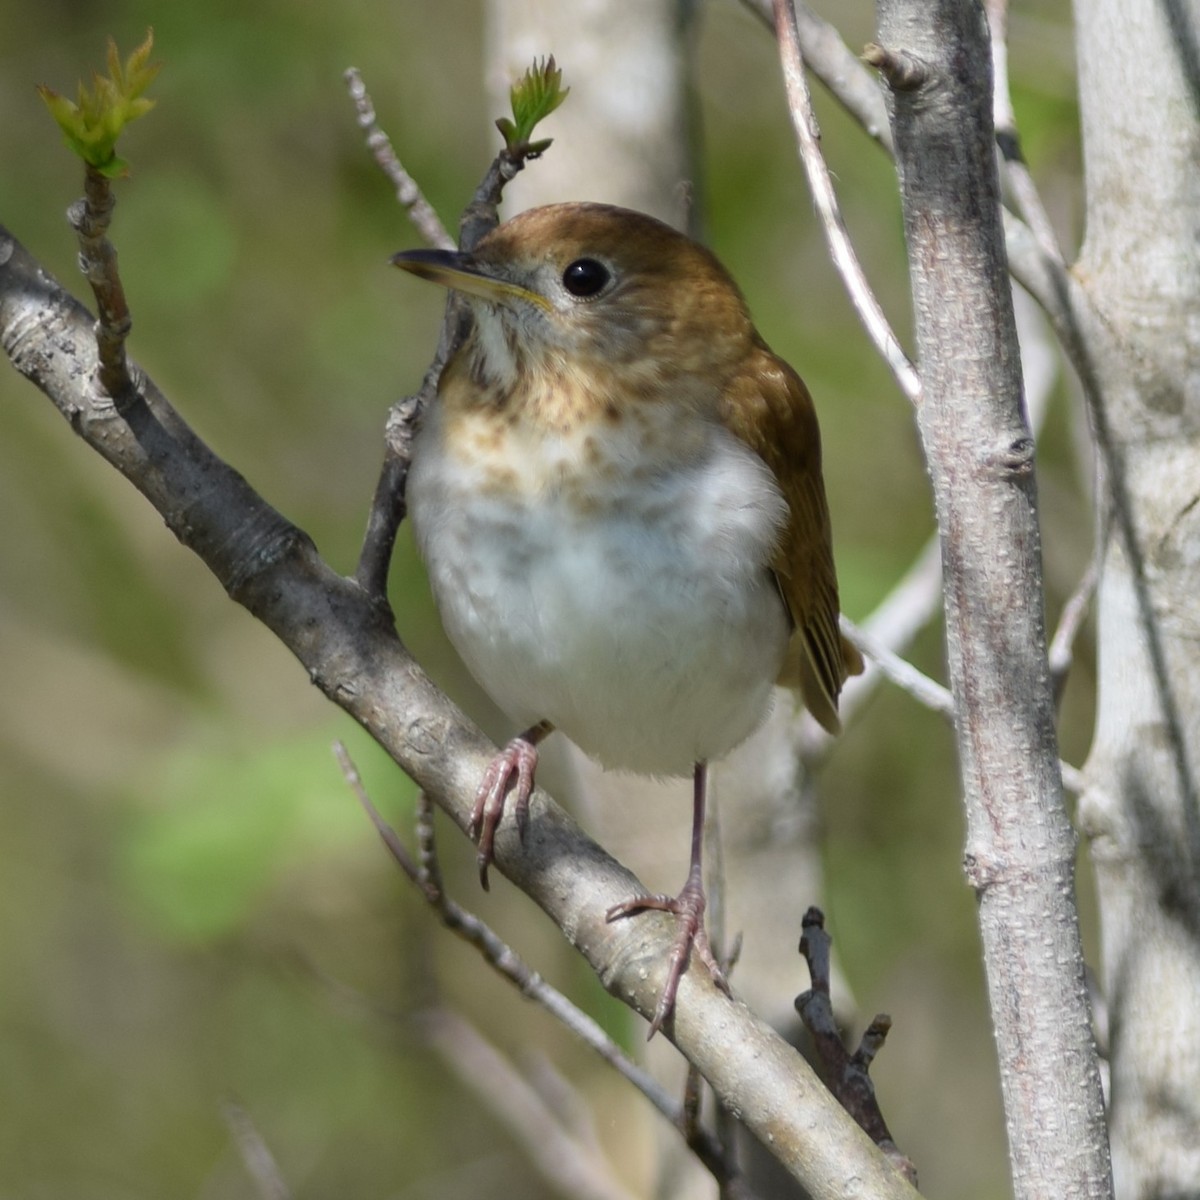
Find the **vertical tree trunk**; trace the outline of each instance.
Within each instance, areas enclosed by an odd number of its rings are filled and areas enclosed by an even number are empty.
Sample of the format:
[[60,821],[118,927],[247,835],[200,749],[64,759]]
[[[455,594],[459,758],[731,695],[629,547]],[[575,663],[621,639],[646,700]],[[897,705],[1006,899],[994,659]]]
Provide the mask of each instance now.
[[1200,816],[1197,805],[1197,745],[1200,735],[1200,317],[1200,5],[1193,0],[1077,0],[1079,78],[1087,202],[1086,240],[1075,273],[1092,308],[1079,314],[1090,357],[1094,428],[1103,468],[1099,610],[1099,709],[1079,817],[1093,847],[1102,926],[1104,986],[1110,1008],[1111,1120],[1115,1180],[1121,1200],[1195,1196],[1200,1188]]
[[891,85],[890,107],[909,252],[919,365],[925,395],[917,414],[935,495],[943,557],[948,665],[957,711],[957,734],[968,826],[966,856],[968,877],[977,890],[991,1009],[997,1042],[1016,1197],[1038,1200],[1109,1196],[1111,1188],[1097,1063],[1091,1035],[1073,890],[1074,837],[1063,807],[1053,705],[1046,656],[1032,440],[1023,410],[1020,362],[1002,239],[992,111],[990,51],[982,6],[969,0],[879,0],[880,67]]

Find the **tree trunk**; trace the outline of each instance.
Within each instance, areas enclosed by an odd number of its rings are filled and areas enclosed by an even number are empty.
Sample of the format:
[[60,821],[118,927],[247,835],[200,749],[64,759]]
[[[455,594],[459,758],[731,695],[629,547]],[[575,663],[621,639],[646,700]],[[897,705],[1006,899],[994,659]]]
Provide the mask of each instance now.
[[1087,201],[1087,233],[1075,274],[1092,309],[1079,315],[1088,343],[1093,422],[1103,470],[1099,607],[1099,706],[1079,818],[1092,843],[1102,927],[1104,989],[1110,1006],[1111,1122],[1115,1181],[1121,1200],[1195,1196],[1200,1188],[1200,815],[1197,810],[1197,740],[1200,734],[1200,398],[1200,46],[1200,6],[1193,0],[1077,0],[1079,78]]
[[942,547],[948,656],[967,820],[966,873],[976,892],[1017,1198],[1107,1197],[1111,1190],[1097,1062],[1091,1035],[1073,887],[1074,837],[1064,809],[1044,627],[1041,560],[1031,437],[1023,406],[1020,363],[1002,235],[993,123],[990,49],[982,6],[965,0],[879,0],[879,34],[883,50],[872,56],[891,86],[890,109],[908,244],[919,367],[925,392],[917,415],[935,496]]

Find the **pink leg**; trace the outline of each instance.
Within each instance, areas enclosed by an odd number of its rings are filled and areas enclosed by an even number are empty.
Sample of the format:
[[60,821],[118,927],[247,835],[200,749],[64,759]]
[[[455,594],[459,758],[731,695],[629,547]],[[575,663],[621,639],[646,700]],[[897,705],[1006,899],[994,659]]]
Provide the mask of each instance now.
[[515,814],[519,835],[523,840],[528,820],[528,809],[538,757],[537,744],[554,730],[550,722],[542,721],[512,739],[491,761],[478,788],[468,831],[470,836],[479,838],[477,860],[482,888],[489,890],[488,869],[494,857],[494,838],[496,829],[502,817],[508,792],[515,785]]
[[683,890],[675,897],[663,895],[634,897],[609,909],[605,920],[612,921],[648,910],[666,911],[677,917],[677,932],[669,955],[667,978],[655,1011],[648,1037],[653,1038],[673,1011],[678,988],[693,946],[710,972],[717,986],[727,993],[729,989],[722,970],[713,953],[704,927],[705,897],[702,872],[702,850],[707,777],[706,763],[697,763],[694,774],[693,824],[690,869]]

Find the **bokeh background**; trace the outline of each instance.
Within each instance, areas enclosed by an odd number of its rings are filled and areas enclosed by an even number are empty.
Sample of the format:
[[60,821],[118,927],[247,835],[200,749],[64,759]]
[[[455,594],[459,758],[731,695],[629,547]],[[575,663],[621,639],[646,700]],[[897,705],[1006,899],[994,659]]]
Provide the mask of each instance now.
[[[384,813],[403,826],[413,789],[309,684],[299,665],[223,593],[134,491],[87,449],[33,388],[4,366],[0,387],[0,1197],[118,1199],[257,1196],[232,1143],[223,1105],[248,1111],[298,1197],[551,1196],[492,1110],[459,1082],[430,1043],[421,1013],[445,1004],[463,1012],[516,1061],[549,1063],[591,1103],[604,1145],[633,1175],[650,1109],[438,927],[398,874],[341,781],[329,744],[346,739]],[[0,0],[0,218],[68,287],[85,296],[64,214],[82,175],[33,90],[41,82],[67,92],[102,61],[108,33],[127,51],[154,25],[158,108],[121,143],[134,173],[119,185],[114,236],[135,321],[131,350],[202,436],[345,571],[353,568],[378,465],[387,404],[417,386],[435,342],[441,302],[385,267],[390,252],[418,242],[362,144],[340,76],[360,66],[399,153],[448,223],[468,197],[497,143],[483,86],[484,17],[480,0],[150,4],[141,0]],[[943,723],[886,687],[845,737],[821,777],[828,910],[844,968],[863,1012],[890,1011],[897,1029],[874,1070],[894,1135],[918,1163],[929,1196],[1007,1196],[1002,1122],[971,896],[960,875],[962,824],[951,733]],[[696,44],[707,237],[746,290],[766,339],[803,372],[820,407],[844,608],[861,618],[886,594],[934,528],[912,417],[857,325],[824,250],[796,159],[770,37],[734,0],[709,0]],[[1026,152],[1067,245],[1077,244],[1080,170],[1067,5],[1016,3],[1009,60]],[[858,249],[898,329],[908,329],[904,252],[891,166],[818,90],[824,144]],[[1074,396],[1060,381],[1041,440],[1039,467],[1051,625],[1089,557],[1092,531]],[[537,966],[632,1047],[641,1044],[640,1023],[605,995],[547,921],[508,886],[478,894],[467,845],[447,831],[443,848],[451,884]],[[400,631],[453,691],[465,682],[444,648],[407,535],[392,575]],[[1081,763],[1090,737],[1092,673],[1086,636],[1063,704],[1063,757]],[[872,38],[871,6],[826,2],[852,48]],[[941,627],[934,621],[913,652],[921,668],[941,678]],[[1090,939],[1087,864],[1080,885]]]

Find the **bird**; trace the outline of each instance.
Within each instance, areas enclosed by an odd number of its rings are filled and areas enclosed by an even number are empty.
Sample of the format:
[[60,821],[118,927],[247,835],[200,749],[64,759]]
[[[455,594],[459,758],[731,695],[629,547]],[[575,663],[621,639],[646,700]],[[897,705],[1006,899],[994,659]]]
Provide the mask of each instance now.
[[678,895],[637,895],[606,911],[610,922],[652,909],[673,913],[678,923],[649,1037],[668,1021],[693,948],[724,992],[729,988],[705,933],[702,837],[709,765],[745,740],[766,719],[777,683],[797,689],[811,715],[830,733],[838,732],[837,701],[845,677],[863,670],[859,653],[839,631],[839,603],[816,412],[804,382],[759,336],[739,287],[711,250],[651,216],[610,205],[573,201],[529,209],[492,229],[470,252],[418,249],[394,254],[392,264],[462,295],[470,312],[470,329],[447,360],[415,438],[407,487],[408,512],[444,629],[476,681],[521,730],[493,759],[479,786],[469,827],[485,889],[497,827],[509,802],[523,839],[541,742],[557,729],[606,769],[693,780],[693,826],[688,876]]

